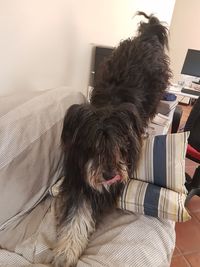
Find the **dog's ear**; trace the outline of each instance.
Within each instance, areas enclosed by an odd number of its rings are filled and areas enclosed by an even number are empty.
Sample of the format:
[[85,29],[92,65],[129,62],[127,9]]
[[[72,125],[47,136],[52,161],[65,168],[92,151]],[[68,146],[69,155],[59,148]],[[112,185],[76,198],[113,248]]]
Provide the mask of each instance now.
[[66,148],[69,147],[74,135],[79,123],[80,123],[81,111],[80,113],[81,107],[83,105],[74,104],[68,109],[65,115],[61,137],[61,141],[64,148],[64,149],[68,149]]

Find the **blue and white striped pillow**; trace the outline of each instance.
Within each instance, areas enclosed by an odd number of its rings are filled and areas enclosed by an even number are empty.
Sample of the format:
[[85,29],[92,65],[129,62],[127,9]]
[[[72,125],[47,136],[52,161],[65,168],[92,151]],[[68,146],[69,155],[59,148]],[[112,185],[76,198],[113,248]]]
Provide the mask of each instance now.
[[129,180],[124,189],[118,201],[118,208],[140,214],[156,217],[162,219],[166,219],[178,222],[183,222],[188,220],[191,218],[184,206],[185,201],[186,197],[186,194],[176,192],[172,190],[152,184],[132,179]]
[[186,193],[185,185],[185,158],[187,146],[187,140],[190,132],[181,132],[183,133],[170,134],[166,135],[152,136],[144,140],[142,153],[137,170],[133,178],[142,181],[150,183],[182,193]]
[[136,171],[134,179],[129,179],[118,201],[118,207],[121,209],[137,213],[175,221],[182,222],[190,219],[190,216],[184,206],[186,197],[185,180],[185,157],[188,137],[189,133],[185,132],[181,133],[158,136],[152,136],[146,139],[144,142],[142,154],[137,171]]

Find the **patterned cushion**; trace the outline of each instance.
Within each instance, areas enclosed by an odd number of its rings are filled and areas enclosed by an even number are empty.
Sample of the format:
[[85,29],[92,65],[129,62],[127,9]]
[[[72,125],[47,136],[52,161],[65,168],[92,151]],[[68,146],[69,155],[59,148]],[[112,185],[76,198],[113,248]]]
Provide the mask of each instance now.
[[146,139],[144,143],[141,159],[139,163],[138,170],[136,171],[134,179],[130,179],[125,187],[123,192],[118,202],[118,207],[121,209],[165,219],[182,222],[190,219],[190,216],[184,206],[186,195],[186,190],[184,185],[185,181],[185,156],[187,145],[188,132],[158,136],[152,136]]
[[167,219],[178,222],[183,222],[189,220],[190,216],[184,206],[186,195],[182,193],[180,193],[161,187],[148,183],[132,179],[129,180],[121,196],[118,201],[118,207],[121,209],[130,211],[136,213],[157,217],[161,219]]
[[184,185],[185,181],[185,158],[187,146],[187,140],[190,132],[181,132],[183,133],[170,134],[166,135],[152,136],[144,140],[143,148],[141,157],[137,171],[135,172],[134,179],[150,183],[182,193],[187,193]]

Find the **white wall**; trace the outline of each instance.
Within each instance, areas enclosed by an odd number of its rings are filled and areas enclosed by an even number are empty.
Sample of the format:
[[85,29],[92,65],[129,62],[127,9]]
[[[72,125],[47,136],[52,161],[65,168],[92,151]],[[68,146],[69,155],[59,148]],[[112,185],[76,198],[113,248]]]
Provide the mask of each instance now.
[[170,23],[175,0],[162,1],[154,0],[0,0],[0,94],[7,94],[14,91],[33,90],[38,90],[50,88],[63,85],[72,85],[75,89],[86,93],[88,81],[91,51],[91,43],[114,46],[118,44],[121,39],[126,38],[134,34],[138,20],[132,18],[136,11],[141,10],[150,13],[154,13],[162,20]]
[[170,49],[171,67],[173,71],[174,75],[173,81],[176,82],[185,78],[180,75],[181,71],[188,48],[200,50],[200,17],[199,13],[200,9],[200,0],[176,0],[170,28]]

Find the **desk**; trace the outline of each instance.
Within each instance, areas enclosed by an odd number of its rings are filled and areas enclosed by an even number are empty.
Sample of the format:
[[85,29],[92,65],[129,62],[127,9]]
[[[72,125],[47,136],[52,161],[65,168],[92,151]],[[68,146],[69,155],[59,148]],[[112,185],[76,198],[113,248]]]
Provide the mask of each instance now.
[[[167,92],[172,93],[176,95],[179,95],[184,97],[188,97],[194,99],[198,99],[199,96],[198,96],[191,94],[181,92],[182,87],[180,87],[176,85],[174,85],[170,86],[167,90]],[[193,88],[185,87],[183,88],[194,90]]]

